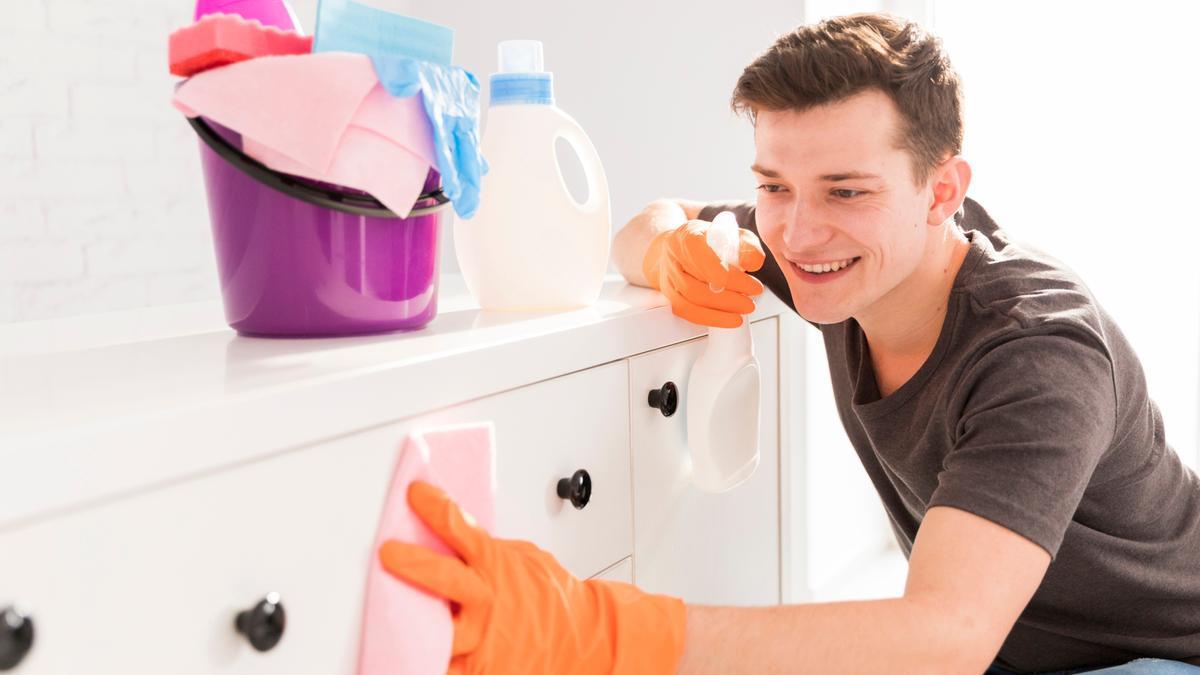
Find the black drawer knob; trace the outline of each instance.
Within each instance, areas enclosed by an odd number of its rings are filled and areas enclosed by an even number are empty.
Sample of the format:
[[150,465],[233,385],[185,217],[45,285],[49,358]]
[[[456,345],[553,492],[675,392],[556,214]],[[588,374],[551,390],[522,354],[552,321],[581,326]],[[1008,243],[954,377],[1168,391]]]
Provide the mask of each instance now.
[[16,667],[25,657],[31,649],[34,641],[34,627],[32,619],[11,606],[0,610],[0,671],[6,671]]
[[649,392],[648,400],[650,407],[659,409],[664,417],[669,417],[676,412],[678,405],[678,390],[676,385],[672,382],[667,382],[659,389],[654,389]]
[[286,614],[278,593],[270,592],[251,609],[239,612],[235,620],[235,629],[243,635],[257,651],[264,652],[276,646],[282,637],[286,624]]
[[557,484],[557,495],[563,499],[569,499],[572,505],[577,509],[583,509],[589,502],[592,490],[592,482],[589,474],[585,469],[580,469],[569,478],[561,478]]

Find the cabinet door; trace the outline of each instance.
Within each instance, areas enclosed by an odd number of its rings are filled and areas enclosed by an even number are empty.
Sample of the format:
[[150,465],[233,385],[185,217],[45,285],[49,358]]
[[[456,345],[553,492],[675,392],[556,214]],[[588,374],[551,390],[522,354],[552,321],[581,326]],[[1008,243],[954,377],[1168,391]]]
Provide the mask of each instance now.
[[[760,463],[750,478],[734,489],[721,494],[703,493],[690,484],[686,417],[689,371],[706,346],[705,337],[636,357],[630,363],[631,430],[634,483],[634,579],[645,590],[673,595],[695,603],[734,605],[766,605],[780,602],[780,529],[778,411],[778,350],[777,319],[771,318],[752,324],[754,345],[761,372],[760,417]],[[648,393],[672,381],[679,391],[678,408],[669,418],[648,403]]]
[[[632,554],[629,484],[627,365],[621,362],[496,395],[430,416],[376,428],[231,469],[0,534],[0,608],[14,601],[36,622],[34,648],[15,672],[22,674],[239,673],[261,675],[307,673],[354,673],[357,661],[363,592],[375,531],[401,441],[413,429],[442,423],[492,420],[496,427],[498,489],[497,528],[502,536],[528,538],[554,553],[579,577],[592,576]],[[234,629],[234,618],[270,592],[278,593],[288,620],[279,645],[264,653],[256,652]],[[592,472],[593,498],[582,511],[567,505],[553,492],[558,479],[582,467]]]

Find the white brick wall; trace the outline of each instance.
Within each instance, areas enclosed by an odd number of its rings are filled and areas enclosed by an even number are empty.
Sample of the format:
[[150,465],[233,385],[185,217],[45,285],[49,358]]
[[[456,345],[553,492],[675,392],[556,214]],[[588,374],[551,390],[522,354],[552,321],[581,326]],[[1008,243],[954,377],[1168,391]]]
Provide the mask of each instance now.
[[192,2],[183,0],[13,0],[0,12],[0,322],[37,319],[219,297],[195,136],[168,102],[175,80],[167,73],[166,38],[170,30],[191,21]]

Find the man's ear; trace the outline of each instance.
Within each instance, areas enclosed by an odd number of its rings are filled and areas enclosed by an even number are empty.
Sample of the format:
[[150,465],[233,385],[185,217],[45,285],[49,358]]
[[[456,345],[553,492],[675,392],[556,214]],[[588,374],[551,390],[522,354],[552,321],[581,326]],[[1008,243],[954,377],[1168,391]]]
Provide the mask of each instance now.
[[931,197],[927,217],[927,224],[933,226],[941,225],[953,216],[961,206],[965,198],[972,174],[969,163],[961,156],[957,155],[948,158],[935,168],[930,178]]

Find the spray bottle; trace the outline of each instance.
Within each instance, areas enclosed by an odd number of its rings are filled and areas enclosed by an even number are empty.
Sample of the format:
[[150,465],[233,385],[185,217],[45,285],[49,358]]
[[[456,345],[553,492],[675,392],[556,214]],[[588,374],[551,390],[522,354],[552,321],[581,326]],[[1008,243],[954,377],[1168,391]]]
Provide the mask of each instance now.
[[[750,477],[759,463],[759,419],[760,371],[753,350],[751,327],[747,317],[738,328],[710,328],[705,351],[693,365],[689,378],[687,400],[687,436],[692,462],[692,483],[703,491],[717,493],[732,489]],[[740,240],[736,220],[731,212],[722,212],[715,217],[707,234],[707,242],[727,269],[737,266]],[[709,284],[714,293],[723,291],[722,285]]]

